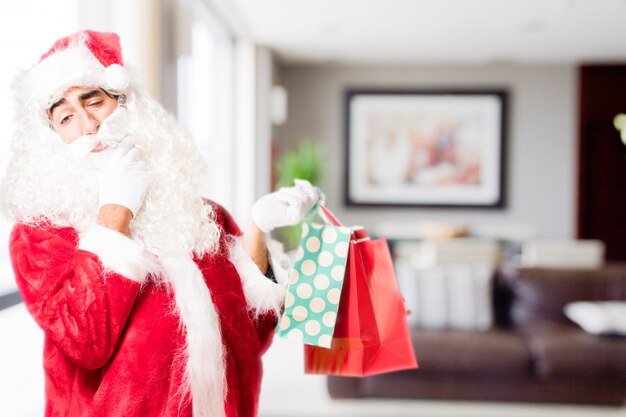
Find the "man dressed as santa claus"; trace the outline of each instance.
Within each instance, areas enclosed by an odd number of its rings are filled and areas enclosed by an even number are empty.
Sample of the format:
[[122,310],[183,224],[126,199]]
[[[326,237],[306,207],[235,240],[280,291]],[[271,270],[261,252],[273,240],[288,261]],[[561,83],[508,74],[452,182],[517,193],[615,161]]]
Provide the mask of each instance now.
[[283,300],[288,264],[277,246],[266,242],[266,233],[274,228],[299,222],[317,201],[317,191],[305,181],[263,197],[255,203],[245,234],[222,207],[199,196],[199,185],[205,169],[191,139],[159,104],[146,94],[123,63],[117,34],[83,31],[57,41],[33,67],[17,76],[15,90],[18,128],[13,139],[11,163],[2,187],[3,209],[16,223],[10,238],[10,250],[16,280],[26,306],[45,334],[44,356],[46,416],[211,417],[237,416],[250,417],[257,413],[261,375],[261,354],[268,348]]

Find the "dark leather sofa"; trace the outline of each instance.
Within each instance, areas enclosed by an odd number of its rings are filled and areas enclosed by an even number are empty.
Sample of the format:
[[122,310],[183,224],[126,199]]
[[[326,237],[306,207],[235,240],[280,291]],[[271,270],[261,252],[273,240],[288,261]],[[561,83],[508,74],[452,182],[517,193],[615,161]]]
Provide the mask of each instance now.
[[591,270],[579,270],[514,268],[498,274],[494,281],[493,297],[495,325],[489,331],[466,331],[411,329],[414,346],[421,369],[379,375],[363,378],[328,376],[328,390],[332,398],[386,398],[534,402],[622,405],[626,399],[626,337],[593,335],[586,333],[563,314],[564,304],[574,301],[626,300],[626,265],[622,264]]

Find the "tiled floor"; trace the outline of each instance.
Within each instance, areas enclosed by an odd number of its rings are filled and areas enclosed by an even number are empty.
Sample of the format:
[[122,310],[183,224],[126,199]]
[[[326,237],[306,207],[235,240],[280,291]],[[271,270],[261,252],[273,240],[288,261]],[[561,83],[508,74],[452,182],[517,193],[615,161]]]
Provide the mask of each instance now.
[[[333,401],[326,396],[324,376],[302,375],[302,348],[292,342],[276,338],[274,344],[264,358],[265,372],[260,408],[260,417],[414,417],[612,417],[626,417],[626,408],[518,405],[514,404],[464,403],[425,401]],[[41,362],[42,334],[21,304],[0,312],[0,333],[2,337],[0,344],[0,417],[39,417],[43,415],[43,383]]]

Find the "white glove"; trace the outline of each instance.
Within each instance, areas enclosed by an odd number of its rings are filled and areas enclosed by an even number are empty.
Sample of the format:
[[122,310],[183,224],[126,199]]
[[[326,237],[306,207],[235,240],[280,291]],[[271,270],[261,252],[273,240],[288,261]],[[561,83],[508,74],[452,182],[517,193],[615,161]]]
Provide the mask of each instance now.
[[126,207],[130,210],[135,217],[143,201],[147,187],[151,182],[153,177],[152,173],[146,170],[143,162],[137,160],[137,150],[134,146],[134,137],[126,137],[113,152],[111,159],[101,175],[100,179],[99,202],[99,208],[108,204],[114,204]]
[[294,225],[303,221],[305,216],[313,207],[319,199],[319,195],[316,189],[308,181],[296,179],[294,187],[284,187],[275,192],[266,195],[262,197],[256,202],[252,208],[252,216],[255,223],[262,231],[266,233],[278,227]]

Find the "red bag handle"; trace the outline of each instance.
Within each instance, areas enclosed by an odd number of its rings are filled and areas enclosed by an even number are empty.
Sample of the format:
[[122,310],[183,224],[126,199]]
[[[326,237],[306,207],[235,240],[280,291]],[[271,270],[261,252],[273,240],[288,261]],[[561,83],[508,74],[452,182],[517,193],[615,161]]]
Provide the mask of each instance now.
[[[343,227],[343,226],[330,210],[320,203],[318,203],[318,208],[321,216],[326,222],[338,227]],[[361,226],[351,227],[352,238],[356,241],[368,240],[370,239],[366,230]]]
[[332,225],[336,226],[341,227],[342,225],[336,218],[333,213],[322,204],[318,202],[318,207],[324,219],[325,220]]

